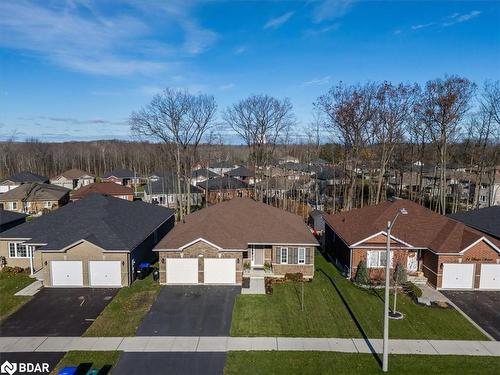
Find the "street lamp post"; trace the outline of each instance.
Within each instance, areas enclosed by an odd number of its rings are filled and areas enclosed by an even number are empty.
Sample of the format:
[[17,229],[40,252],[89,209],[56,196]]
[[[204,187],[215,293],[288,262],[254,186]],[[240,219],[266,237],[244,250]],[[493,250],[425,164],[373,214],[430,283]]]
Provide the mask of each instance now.
[[405,215],[408,213],[405,208],[401,208],[396,215],[392,221],[387,221],[387,237],[386,256],[385,279],[384,317],[384,323],[383,346],[383,361],[382,366],[383,372],[388,372],[388,362],[389,340],[389,298],[390,276],[390,247],[391,237],[390,233],[394,224],[396,220],[400,214]]

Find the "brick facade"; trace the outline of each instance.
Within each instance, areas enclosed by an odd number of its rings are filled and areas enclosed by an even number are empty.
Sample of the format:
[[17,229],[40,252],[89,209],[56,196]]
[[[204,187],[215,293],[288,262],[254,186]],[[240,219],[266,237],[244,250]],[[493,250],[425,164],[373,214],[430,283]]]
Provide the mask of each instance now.
[[484,241],[481,241],[461,255],[437,255],[429,251],[425,251],[423,255],[423,268],[424,274],[432,285],[437,288],[442,288],[442,272],[444,263],[450,263],[475,264],[475,273],[474,288],[479,288],[480,277],[481,273],[481,264],[491,264],[500,263],[500,254]]

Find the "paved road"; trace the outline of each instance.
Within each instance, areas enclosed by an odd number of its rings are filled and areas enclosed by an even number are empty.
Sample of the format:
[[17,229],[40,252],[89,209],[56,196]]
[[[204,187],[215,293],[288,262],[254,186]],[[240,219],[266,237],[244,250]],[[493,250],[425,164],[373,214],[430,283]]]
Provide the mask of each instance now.
[[221,375],[224,371],[226,357],[226,353],[189,353],[191,352],[160,353],[126,352],[121,355],[119,361],[113,370],[114,373],[124,375],[142,375],[146,374],[151,375],[164,375],[168,374],[183,375]]
[[197,285],[195,286],[167,286],[163,287],[158,297],[143,321],[137,332],[137,336],[229,336],[233,307],[236,296],[241,293],[241,288],[236,286],[213,286]]
[[116,294],[118,289],[69,288],[44,288],[18,310],[6,319],[0,326],[0,336],[81,336]]
[[440,291],[455,304],[476,323],[493,337],[497,340],[500,340],[500,291]]
[[[323,351],[357,353],[382,353],[382,339],[314,338],[264,337],[185,337],[159,336],[135,337],[0,337],[0,352],[64,352],[73,350],[90,351],[104,351],[145,352],[160,352],[164,353],[181,352],[199,353],[214,352],[243,351]],[[482,355],[487,356],[500,356],[500,341],[424,340],[390,340],[390,349],[393,354],[461,355],[466,356]]]

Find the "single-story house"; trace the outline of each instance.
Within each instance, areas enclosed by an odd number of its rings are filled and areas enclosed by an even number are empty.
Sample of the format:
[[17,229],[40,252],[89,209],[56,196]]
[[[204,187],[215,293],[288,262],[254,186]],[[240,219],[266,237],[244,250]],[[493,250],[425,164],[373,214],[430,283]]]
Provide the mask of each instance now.
[[192,184],[196,185],[199,183],[212,178],[220,177],[220,175],[206,168],[200,168],[202,169],[193,170],[191,175],[192,183]]
[[[181,178],[181,194],[178,193],[177,174],[173,172],[164,172],[162,173],[155,173],[153,178],[150,178],[148,182],[144,187],[144,200],[149,203],[171,208],[176,208],[179,202],[186,202],[188,198],[186,183]],[[190,193],[191,205],[195,206],[203,204],[203,196],[204,192],[196,186],[192,185],[190,187]]]
[[21,224],[25,222],[26,220],[27,215],[23,213],[14,212],[1,209],[0,210],[0,232],[2,232]]
[[232,177],[242,181],[248,184],[253,184],[255,181],[255,173],[251,170],[248,168],[244,166],[240,166],[240,167],[231,170],[225,173],[226,176]]
[[125,186],[130,186],[139,185],[141,181],[137,173],[133,171],[127,169],[119,168],[107,173],[102,176],[102,182],[111,182]]
[[90,184],[95,182],[95,177],[88,173],[79,169],[70,169],[53,178],[50,180],[51,184],[65,187],[72,190],[77,189],[83,186],[86,186]]
[[132,188],[111,182],[102,182],[100,183],[93,183],[85,186],[73,192],[71,196],[71,201],[76,201],[83,198],[93,194],[102,194],[130,201],[134,201],[134,192]]
[[8,191],[12,190],[25,183],[39,182],[40,183],[49,183],[49,178],[44,176],[39,175],[31,172],[23,171],[18,173],[11,176],[0,183],[0,193],[4,193]]
[[373,280],[380,281],[384,279],[386,260],[387,222],[392,221],[398,212],[404,208],[408,214],[399,216],[391,232],[391,271],[399,264],[405,268],[409,275],[422,274],[431,285],[439,289],[500,289],[500,241],[462,223],[436,213],[412,201],[400,199],[394,199],[376,205],[331,215],[325,215],[325,249],[350,278],[354,280],[360,261],[366,262],[370,276]]
[[216,162],[209,165],[208,169],[217,174],[221,176],[233,169],[239,168],[238,167],[238,165],[233,162],[227,161],[219,161],[221,162]]
[[16,188],[0,195],[0,204],[6,210],[34,215],[38,215],[50,211],[55,210],[69,202],[69,189],[56,185],[34,182],[32,183],[26,183],[22,184]]
[[492,206],[483,208],[466,211],[463,211],[448,215],[448,217],[461,222],[499,240],[500,240],[500,206]]
[[252,189],[249,185],[242,181],[231,177],[225,176],[207,180],[196,185],[204,191],[205,199],[211,204],[231,199],[235,197],[245,198],[252,196]]
[[94,194],[34,220],[0,233],[0,256],[5,257],[7,266],[30,267],[37,278],[41,279],[45,287],[118,287],[130,285],[134,279],[136,266],[143,261],[155,262],[157,258],[152,249],[157,243],[174,225],[174,211],[138,201],[132,202],[108,196]]
[[319,244],[301,217],[277,208],[246,198],[235,198],[206,208],[186,216],[184,221],[179,223],[159,242],[154,251],[158,252],[160,261],[160,283],[165,284],[241,284],[244,271],[267,268],[271,270],[270,276],[281,277],[288,273],[302,273],[305,278],[314,277],[314,252]]

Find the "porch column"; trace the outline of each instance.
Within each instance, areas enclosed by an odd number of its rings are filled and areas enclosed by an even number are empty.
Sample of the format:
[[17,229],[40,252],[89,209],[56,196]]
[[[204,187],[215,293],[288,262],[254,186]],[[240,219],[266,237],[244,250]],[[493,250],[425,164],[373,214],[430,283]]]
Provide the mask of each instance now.
[[32,246],[28,246],[28,249],[30,257],[30,275],[33,276],[34,274],[33,257],[33,251],[34,247]]

